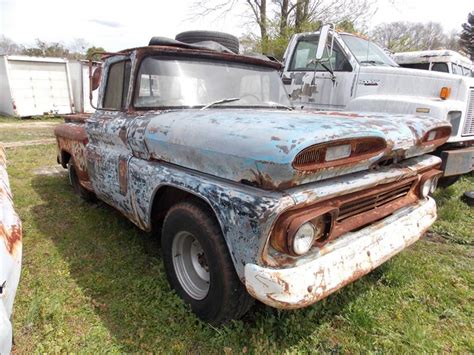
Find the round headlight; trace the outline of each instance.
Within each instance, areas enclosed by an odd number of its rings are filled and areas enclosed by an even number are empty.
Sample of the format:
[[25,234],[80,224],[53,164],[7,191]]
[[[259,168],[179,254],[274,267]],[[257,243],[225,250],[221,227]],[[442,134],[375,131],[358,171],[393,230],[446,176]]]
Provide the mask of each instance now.
[[436,190],[438,183],[439,178],[438,177],[434,177],[431,181],[430,193],[434,193],[435,189]]
[[306,253],[310,250],[312,245],[314,241],[315,233],[315,229],[312,223],[308,222],[300,227],[295,234],[293,241],[293,249],[294,253],[298,255],[302,255]]
[[431,191],[432,179],[426,179],[428,180],[424,181],[420,189],[420,190],[422,197],[427,197]]

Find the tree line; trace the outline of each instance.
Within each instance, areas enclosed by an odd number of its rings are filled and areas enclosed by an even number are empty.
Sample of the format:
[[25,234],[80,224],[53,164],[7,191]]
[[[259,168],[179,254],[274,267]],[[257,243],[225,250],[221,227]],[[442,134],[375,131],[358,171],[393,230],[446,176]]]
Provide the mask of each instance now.
[[367,24],[378,9],[375,0],[223,0],[195,0],[192,12],[194,16],[221,16],[243,10],[249,24],[255,26],[259,29],[258,34],[251,31],[241,37],[241,45],[244,52],[258,52],[271,55],[281,59],[290,38],[294,33],[315,31],[324,23],[335,23],[337,30],[364,35],[392,52],[437,49],[449,49],[464,52],[472,57],[474,53],[473,45],[474,11],[468,15],[468,21],[460,26],[459,31],[455,30],[446,33],[441,24],[433,22],[424,23],[420,22],[394,22],[380,24],[369,31]]
[[[474,11],[468,14],[466,23],[462,24],[459,32],[455,30],[446,33],[440,23],[400,22],[382,23],[369,31],[367,26],[368,20],[378,11],[374,0],[215,0],[195,0],[192,11],[194,16],[220,16],[224,14],[234,14],[238,5],[242,8],[248,23],[259,28],[258,34],[250,30],[240,38],[241,48],[244,53],[259,53],[270,54],[281,60],[291,35],[295,33],[315,31],[324,23],[334,23],[337,30],[364,35],[390,51],[396,52],[437,49],[449,49],[464,52],[474,60]],[[67,45],[59,42],[46,42],[36,38],[34,46],[26,46],[15,42],[0,34],[0,54],[18,54],[48,57],[62,57],[70,59],[100,59],[98,55],[94,56],[94,52],[104,52],[104,48],[92,46],[82,39],[76,39]]]
[[23,55],[43,57],[57,57],[75,60],[88,59],[99,60],[101,56],[95,53],[97,52],[105,52],[104,48],[91,45],[83,39],[75,39],[66,45],[60,42],[46,42],[36,38],[34,46],[27,46],[17,43],[3,35],[0,35],[0,54],[13,55]]

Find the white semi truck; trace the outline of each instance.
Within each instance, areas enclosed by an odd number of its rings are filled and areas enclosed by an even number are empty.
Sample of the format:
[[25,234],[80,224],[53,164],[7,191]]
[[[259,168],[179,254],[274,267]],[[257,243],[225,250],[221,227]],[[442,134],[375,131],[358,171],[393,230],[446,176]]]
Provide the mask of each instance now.
[[327,25],[317,32],[295,34],[291,39],[284,55],[284,68],[282,74],[282,79],[294,105],[299,108],[314,110],[376,112],[403,114],[413,114],[446,118],[453,126],[451,138],[435,153],[443,159],[444,185],[452,184],[460,175],[472,172],[474,161],[474,78],[458,76],[437,72],[402,68],[374,43],[364,38],[352,34],[335,31]]

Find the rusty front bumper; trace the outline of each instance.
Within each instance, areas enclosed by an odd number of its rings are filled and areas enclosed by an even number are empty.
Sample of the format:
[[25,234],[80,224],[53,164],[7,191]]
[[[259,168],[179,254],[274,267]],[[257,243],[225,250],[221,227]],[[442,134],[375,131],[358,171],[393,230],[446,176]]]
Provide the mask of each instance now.
[[245,264],[245,284],[248,291],[252,296],[264,303],[273,307],[290,309],[304,307],[312,304],[366,274],[399,252],[419,239],[436,219],[436,205],[433,199],[429,198],[414,205],[402,208],[390,216],[359,231],[347,234],[324,246],[318,253],[310,259],[304,258],[301,263],[294,267],[281,269],[266,268],[253,264]]

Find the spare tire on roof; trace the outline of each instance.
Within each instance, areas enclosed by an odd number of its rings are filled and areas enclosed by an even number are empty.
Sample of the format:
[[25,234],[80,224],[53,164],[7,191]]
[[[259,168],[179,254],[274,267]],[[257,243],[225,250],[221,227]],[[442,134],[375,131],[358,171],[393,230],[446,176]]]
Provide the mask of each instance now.
[[239,42],[238,38],[230,34],[225,33],[221,32],[211,31],[187,31],[178,34],[175,38],[178,41],[190,44],[196,44],[200,42],[213,41],[219,43],[233,52],[239,54]]

